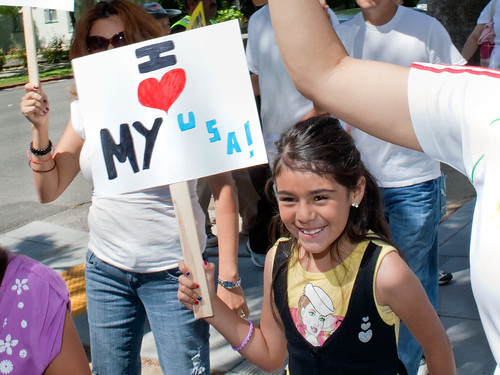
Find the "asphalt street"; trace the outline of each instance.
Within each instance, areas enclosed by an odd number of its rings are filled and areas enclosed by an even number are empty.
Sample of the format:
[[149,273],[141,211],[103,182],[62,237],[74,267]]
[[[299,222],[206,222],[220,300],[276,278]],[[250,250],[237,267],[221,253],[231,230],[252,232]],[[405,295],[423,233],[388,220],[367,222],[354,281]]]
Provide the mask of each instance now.
[[[23,87],[0,90],[0,142],[2,150],[0,158],[0,227],[0,234],[34,221],[54,216],[54,220],[58,220],[59,215],[66,213],[60,220],[64,221],[66,226],[76,229],[86,230],[86,209],[91,198],[91,188],[84,178],[80,174],[66,191],[54,203],[40,204],[36,195],[31,171],[28,165],[26,153],[31,137],[31,125],[21,114],[19,104],[21,99],[25,92]],[[57,144],[67,124],[69,117],[69,106],[71,99],[70,90],[73,85],[73,80],[65,80],[44,84],[42,88],[48,95],[50,106],[50,137],[53,143]]]

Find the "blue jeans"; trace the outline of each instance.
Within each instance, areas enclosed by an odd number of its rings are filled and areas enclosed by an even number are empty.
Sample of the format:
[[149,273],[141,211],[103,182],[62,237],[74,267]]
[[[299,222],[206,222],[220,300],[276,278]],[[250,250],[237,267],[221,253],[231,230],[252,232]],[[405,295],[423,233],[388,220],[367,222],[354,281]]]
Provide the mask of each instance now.
[[[432,305],[436,308],[438,296],[438,225],[446,207],[445,182],[445,175],[436,179],[406,187],[398,188],[385,188],[381,189],[384,199],[386,217],[389,223],[393,240],[403,253],[409,266],[421,282]],[[409,375],[417,373],[419,364],[422,354],[422,349],[402,322],[400,330],[398,349],[400,357],[407,369]]]
[[99,259],[89,250],[85,270],[88,318],[89,322],[93,374],[106,375],[140,374],[141,368],[140,351],[147,317],[154,337],[163,374],[210,374],[209,353],[209,325],[202,319],[196,320],[193,313],[184,307],[177,298],[179,270],[175,269],[152,273],[137,273],[125,271],[110,265]]

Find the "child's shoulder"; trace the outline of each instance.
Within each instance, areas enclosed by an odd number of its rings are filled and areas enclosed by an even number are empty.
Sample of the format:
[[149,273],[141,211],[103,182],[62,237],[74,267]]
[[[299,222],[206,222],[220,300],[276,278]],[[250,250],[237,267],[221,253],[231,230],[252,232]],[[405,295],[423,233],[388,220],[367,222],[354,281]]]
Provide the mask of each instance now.
[[269,251],[272,255],[273,263],[279,248],[281,252],[280,255],[282,255],[282,258],[287,258],[293,246],[293,241],[291,238],[287,237],[281,237],[276,240],[276,241],[273,246]]
[[391,244],[390,244],[381,238],[376,234],[372,232],[370,232],[368,238],[367,236],[366,245],[367,247],[369,242],[373,242],[376,245],[381,247],[380,257],[382,258],[383,257],[389,253],[394,251],[397,252],[397,249]]
[[38,298],[42,290],[49,290],[58,295],[65,300],[69,300],[69,293],[65,282],[57,272],[49,267],[29,257],[18,254],[9,254],[9,261],[5,277],[4,279],[6,284],[10,280],[18,286],[23,288],[18,290],[17,295],[24,289],[26,290],[30,288]]
[[270,251],[275,254],[278,248],[283,248],[284,245],[287,249],[290,249],[292,245],[292,239],[288,237],[281,237],[277,239]]

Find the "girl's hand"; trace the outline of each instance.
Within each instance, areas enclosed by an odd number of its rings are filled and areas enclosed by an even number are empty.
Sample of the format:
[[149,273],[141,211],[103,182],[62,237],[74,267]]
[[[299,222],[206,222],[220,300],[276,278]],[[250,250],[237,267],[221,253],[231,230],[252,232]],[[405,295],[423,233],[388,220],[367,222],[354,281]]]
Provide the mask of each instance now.
[[[193,276],[189,269],[186,265],[183,260],[180,260],[178,265],[182,275],[178,278],[179,284],[177,297],[188,309],[193,310],[193,305],[198,305],[202,297],[198,294],[199,290],[199,284],[193,278]],[[204,262],[203,265],[208,286],[209,296],[212,301],[215,296],[214,273],[216,264]]]
[[32,83],[25,84],[26,93],[21,100],[20,106],[21,112],[34,126],[38,128],[42,126],[47,126],[49,121],[49,116],[48,114],[50,109],[48,99],[44,92],[42,91],[41,86],[36,85]]

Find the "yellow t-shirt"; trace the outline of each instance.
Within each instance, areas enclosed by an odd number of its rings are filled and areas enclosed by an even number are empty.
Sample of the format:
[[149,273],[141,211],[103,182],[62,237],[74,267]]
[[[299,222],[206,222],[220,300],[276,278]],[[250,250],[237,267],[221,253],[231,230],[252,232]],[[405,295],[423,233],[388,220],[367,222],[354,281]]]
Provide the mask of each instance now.
[[[293,254],[288,269],[287,279],[288,305],[296,327],[305,339],[315,346],[321,346],[336,329],[341,325],[346,313],[356,276],[363,256],[369,241],[364,241],[357,245],[351,254],[345,259],[343,263],[326,272],[309,272],[303,269],[297,258],[298,254],[296,247],[291,250]],[[396,325],[396,339],[399,331],[399,319],[389,306],[382,306],[378,305],[375,298],[375,303],[380,316],[387,325]],[[396,249],[384,242],[373,240],[371,241],[383,248],[378,259],[374,276],[375,277],[383,257]],[[287,239],[279,239],[271,250],[274,256],[279,242]]]

